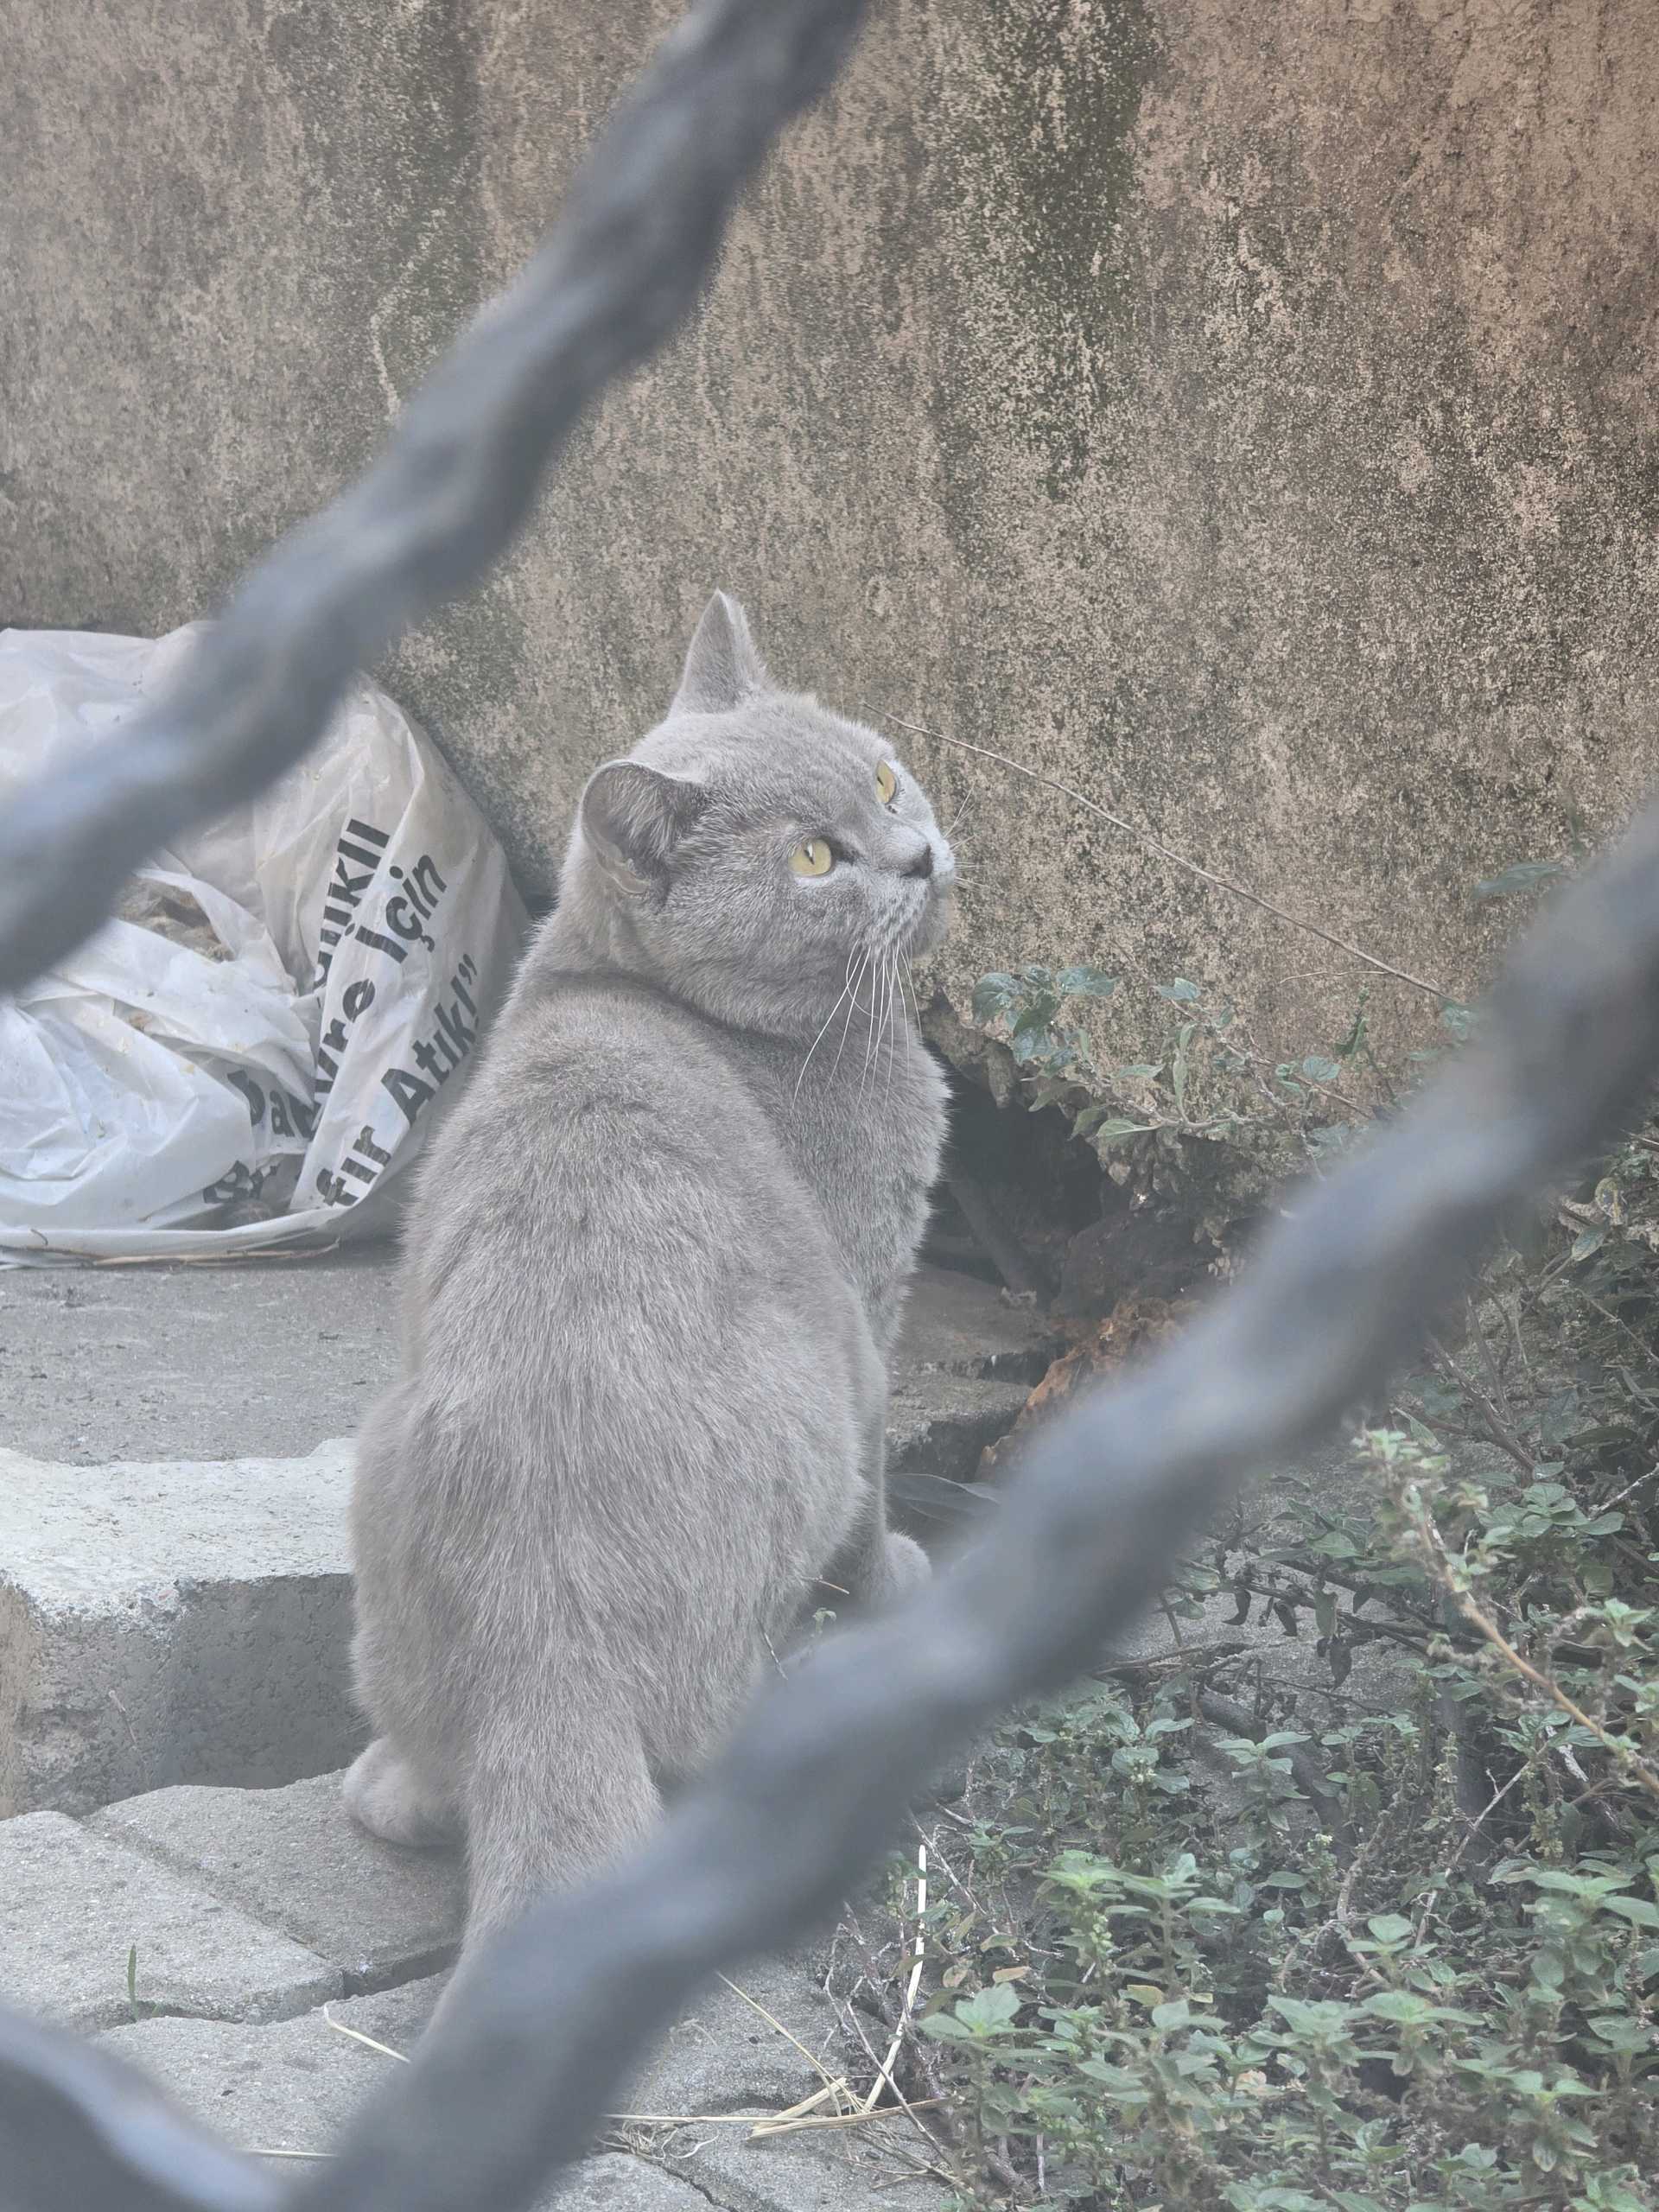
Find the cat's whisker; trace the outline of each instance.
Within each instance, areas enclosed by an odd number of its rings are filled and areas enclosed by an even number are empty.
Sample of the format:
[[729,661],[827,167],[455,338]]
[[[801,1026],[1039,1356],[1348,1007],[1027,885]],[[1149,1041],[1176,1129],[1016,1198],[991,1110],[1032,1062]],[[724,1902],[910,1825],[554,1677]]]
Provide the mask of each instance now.
[[[860,1077],[860,1094],[861,1097],[871,1074],[878,1047],[877,1034],[877,1014],[880,999],[880,980],[886,970],[883,965],[875,969],[872,977],[866,1060]],[[870,958],[884,962],[885,953],[873,952]]]
[[882,1021],[882,1038],[887,1054],[887,1096],[890,1098],[893,1063],[895,1046],[893,1025],[895,1007],[896,963],[896,944],[890,940],[884,956],[884,995]]
[[850,1030],[851,1020],[858,1001],[858,993],[871,957],[868,950],[861,957],[858,976],[853,985],[835,1062],[831,1071],[831,1081],[838,1071]]
[[912,1053],[912,1023],[914,1037],[919,1038],[921,1032],[921,1012],[914,980],[912,965],[908,955],[901,955],[903,965],[903,981],[908,994],[906,1028],[906,1059],[908,1067]]
[[891,955],[892,978],[891,996],[892,1007],[889,1042],[889,1093],[890,1096],[893,1067],[898,1058],[901,1036],[908,1058],[910,1023],[908,1004],[905,997],[901,969],[905,958],[901,937],[896,935]]
[[889,1024],[887,1071],[886,1096],[887,1105],[891,1104],[893,1077],[898,1049],[898,1033],[900,1027],[904,1029],[908,1042],[908,1011],[904,1002],[899,971],[899,954],[896,948],[890,956]]
[[849,957],[847,976],[841,992],[804,1057],[795,1086],[793,1098],[798,1101],[811,1059],[844,1001],[852,988],[852,956]]
[[890,976],[890,955],[884,945],[880,963],[880,993],[878,1003],[879,1019],[872,1072],[872,1090],[880,1080],[881,1067],[881,1052],[886,1043],[887,1030],[888,989]]

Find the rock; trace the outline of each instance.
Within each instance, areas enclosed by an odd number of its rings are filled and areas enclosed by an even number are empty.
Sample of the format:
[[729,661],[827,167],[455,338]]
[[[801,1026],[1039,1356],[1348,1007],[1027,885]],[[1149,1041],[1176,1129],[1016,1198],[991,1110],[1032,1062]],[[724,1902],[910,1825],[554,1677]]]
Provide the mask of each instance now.
[[[99,2037],[99,2046],[138,2068],[187,2113],[240,2149],[324,2152],[331,2148],[365,2098],[382,2084],[397,2063],[336,2030],[320,2007],[277,2024],[264,2025],[200,2018],[154,2018],[114,2029]],[[415,2025],[404,1991],[329,2005],[331,2018],[406,2054],[414,2041]]]
[[[98,2038],[102,2048],[139,2069],[188,2115],[245,2152],[326,2155],[334,2149],[365,2098],[382,2085],[397,2062],[356,2040],[345,2028],[405,2053],[414,2041],[416,2012],[423,2017],[431,2002],[430,1984],[406,1990],[349,2001],[273,2025],[254,2026],[194,2018],[155,2019],[108,2031]],[[641,2159],[611,2152],[582,2161],[558,2191],[557,2203],[575,2212],[702,2212],[706,2201],[687,2183]]]
[[0,1998],[26,2012],[81,2031],[107,2028],[130,2018],[128,1960],[136,1946],[136,1994],[141,2006],[225,2020],[264,2022],[288,2018],[340,1993],[341,1976],[333,1964],[197,1885],[56,1813],[44,1812],[0,1822]]
[[707,2200],[695,2186],[642,2158],[616,2153],[607,2153],[584,2161],[575,2168],[556,2196],[543,2201],[575,2212],[705,2212]]
[[706,2130],[699,2141],[689,2131],[653,2154],[671,2172],[690,2182],[721,2212],[873,2212],[873,2208],[894,2203],[915,2212],[915,2171],[902,2164],[881,2139],[896,2122],[884,2121],[841,2131],[808,2131],[772,2140],[750,2141],[741,2130]]
[[743,2110],[772,2113],[788,2108],[842,2069],[844,2056],[834,2010],[804,1958],[755,1961],[712,1986],[686,2016],[671,2028],[624,2100],[628,2112],[670,2116],[719,2113]]
[[[968,1483],[974,1478],[984,1449],[1005,1434],[1026,1404],[1030,1388],[1022,1381],[968,1377],[943,1370],[899,1376],[890,1393],[887,1424],[889,1473],[930,1478],[914,1487],[918,1501],[937,1483]],[[895,1494],[906,1495],[904,1486],[895,1484]]]
[[96,1832],[142,1850],[275,1926],[340,1968],[347,1991],[355,1993],[433,1973],[452,1957],[463,1923],[465,1885],[459,1854],[402,1849],[367,1835],[349,1820],[340,1797],[340,1775],[332,1772],[276,1789],[245,1789],[184,1786],[153,1792],[110,1806],[88,1824]]
[[350,1601],[345,1523],[351,1446],[336,1441],[301,1459],[129,1463],[69,1468],[0,1449],[0,1815],[47,1808],[75,1812],[180,1781],[270,1785],[347,1762],[363,1738],[348,1690]]
[[895,1381],[912,1384],[919,1376],[937,1370],[969,1377],[998,1377],[1034,1385],[1045,1371],[1053,1346],[1031,1309],[1014,1305],[998,1289],[972,1274],[927,1266],[918,1270],[907,1301],[893,1363]]
[[[399,2061],[355,2039],[348,2029],[407,2057],[435,2002],[439,1982],[429,1979],[264,2026],[200,2018],[157,2018],[108,2031],[99,2046],[137,2067],[188,2113],[243,2150],[316,2155],[334,2149],[365,2097],[381,2086]],[[855,2212],[885,2200],[874,2192],[868,2145],[834,2149],[809,2136],[776,2145],[747,2145],[743,2124],[720,2125],[718,2118],[690,2126],[612,2122],[618,2147],[582,2162],[557,2193],[557,2204],[583,2212],[696,2212],[710,2202],[734,2212]],[[812,2062],[733,1991],[718,1986],[670,2036],[625,2103],[665,2118],[781,2110],[820,2080]],[[779,1960],[751,1966],[733,1979],[833,2069],[839,2070],[833,2016],[802,1962]]]
[[893,1357],[887,1424],[888,1484],[895,1518],[927,1542],[938,1542],[990,1501],[972,1488],[984,1451],[1005,1435],[1024,1408],[1031,1389],[1045,1373],[1052,1348],[1031,1311],[1011,1304],[999,1291],[974,1277],[930,1267],[918,1272]]

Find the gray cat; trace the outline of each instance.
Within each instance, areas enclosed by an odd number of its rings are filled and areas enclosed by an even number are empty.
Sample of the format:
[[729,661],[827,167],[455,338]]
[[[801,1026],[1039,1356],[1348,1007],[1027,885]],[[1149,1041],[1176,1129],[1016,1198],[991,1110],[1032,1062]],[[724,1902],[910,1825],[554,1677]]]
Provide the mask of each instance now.
[[359,1698],[380,1732],[346,1778],[348,1809],[365,1828],[402,1844],[465,1835],[471,1880],[470,1942],[645,1835],[659,1813],[659,1790],[698,1770],[811,1606],[881,1602],[926,1574],[925,1554],[886,1526],[883,1470],[887,1367],[944,1136],[944,1084],[906,1014],[907,959],[944,935],[956,867],[924,793],[875,733],[772,686],[735,602],[717,594],[701,620],[667,720],[588,781],[565,857],[558,907],[533,944],[472,1082],[429,1151],[407,1236],[404,1375],[365,1424],[353,1498]]

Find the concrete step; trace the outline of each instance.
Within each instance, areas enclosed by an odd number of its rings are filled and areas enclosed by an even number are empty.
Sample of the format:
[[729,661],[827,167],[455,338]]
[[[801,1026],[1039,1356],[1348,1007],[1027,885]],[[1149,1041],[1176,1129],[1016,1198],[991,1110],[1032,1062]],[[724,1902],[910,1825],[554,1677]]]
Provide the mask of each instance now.
[[[459,1930],[460,1877],[453,1859],[393,1849],[355,1831],[340,1805],[337,1774],[271,1790],[170,1788],[110,1808],[85,1824],[48,1812],[0,1824],[0,1996],[60,2023],[98,2033],[100,2046],[138,2069],[188,2113],[244,2150],[289,2158],[326,2155],[361,2103],[416,2047],[443,1982],[428,1968]],[[868,2078],[868,2061],[850,2055],[810,1954],[759,1961],[714,1986],[666,2034],[605,2126],[605,2152],[583,2163],[561,2202],[624,2212],[694,2212],[698,2201],[733,2212],[861,2212],[904,2172],[879,2122],[843,2144],[810,2136],[773,2145],[748,2140],[753,2119],[784,2112],[832,2077]],[[137,1944],[137,2019],[130,2017],[125,1960]],[[389,1986],[353,1996],[365,1975]]]
[[366,1836],[349,1821],[340,1799],[340,1775],[331,1771],[276,1789],[256,1790],[196,1786],[167,1788],[109,1806],[88,1822],[91,1832],[143,1854],[272,1926],[338,1969],[347,1994],[358,1994],[428,1975],[451,1960],[463,1920],[464,1885],[459,1859],[454,1854],[404,1850]]
[[[0,1449],[0,1816],[49,1808],[76,1814],[170,1784],[273,1786],[346,1764],[363,1741],[349,1690],[350,1584],[345,1521],[352,1446],[335,1439],[300,1457],[69,1465]],[[971,1478],[983,1447],[1009,1427],[1046,1357],[1026,1316],[977,1280],[929,1268],[918,1279],[893,1367],[888,1448],[899,1510],[925,1539],[954,1518],[934,1506]],[[378,1335],[357,1348],[355,1364],[367,1372]],[[241,1296],[234,1272],[223,1279],[225,1297]],[[248,1354],[256,1366],[269,1350],[253,1340]],[[66,1370],[74,1369],[72,1340],[60,1351]]]
[[[709,2115],[775,2113],[793,2105],[822,2083],[821,2068],[839,2075],[847,2059],[831,2005],[815,1985],[810,1963],[804,1958],[756,1961],[729,1983],[718,1983],[664,2036],[658,2049],[620,2097],[606,2132],[652,2147],[673,2130]],[[285,2071],[316,2072],[347,2053],[364,2050],[330,2023],[354,2028],[404,2058],[412,2053],[435,2009],[445,1977],[439,1974],[316,2009],[271,2026],[199,2016],[150,2018],[106,2031],[99,2041],[118,2054],[132,2056],[167,2088],[188,2088],[190,2075],[207,2069],[231,2081],[251,2058],[267,2079],[264,2107],[273,2119],[270,2084],[280,2093]],[[372,2088],[396,2060],[372,2053],[375,2064],[354,2081],[349,2099],[315,2112],[303,2106],[289,2113],[280,2136],[258,2138],[295,2148],[323,2148],[365,2089]]]
[[[867,2139],[842,2145],[809,2135],[772,2144],[748,2139],[754,2119],[785,2111],[821,2085],[814,2058],[839,2075],[845,2056],[829,2007],[802,1968],[768,1961],[745,1973],[741,1985],[780,2024],[774,2029],[744,1999],[721,1988],[677,2025],[600,2133],[606,2148],[575,2169],[557,2202],[599,2212],[694,2212],[709,2204],[730,2212],[873,2212],[906,2171],[892,2149],[887,2120],[857,2132]],[[436,1999],[435,1980],[337,2003],[269,2026],[195,2018],[154,2018],[99,2035],[99,2047],[134,2066],[193,2117],[239,2148],[289,2160],[327,2156],[365,2098],[382,2087],[398,2062],[355,2039],[364,2036],[402,2056],[410,2054]],[[906,2202],[931,2203],[911,2189]]]
[[0,1822],[0,1997],[29,2013],[82,2031],[108,2028],[132,2017],[133,2003],[217,2019],[268,2023],[309,2010],[342,1993],[340,1969],[271,1925],[130,1848],[90,1832],[62,1815],[48,1811]]
[[346,1653],[349,1624],[345,1518],[351,1447],[335,1441],[302,1459],[64,1466],[0,1449],[0,1816],[47,1807],[76,1813],[162,1783],[202,1778],[252,1785],[276,1782],[342,1763],[361,1728],[350,1700]]

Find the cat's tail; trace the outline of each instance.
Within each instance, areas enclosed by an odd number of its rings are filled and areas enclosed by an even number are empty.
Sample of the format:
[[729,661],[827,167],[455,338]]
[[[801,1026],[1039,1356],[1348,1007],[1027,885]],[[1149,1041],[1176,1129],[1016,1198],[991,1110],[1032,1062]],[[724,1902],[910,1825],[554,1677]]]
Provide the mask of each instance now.
[[497,1701],[476,1739],[464,1795],[470,1897],[467,1947],[518,1919],[541,1896],[574,1885],[643,1840],[660,1820],[661,1803],[637,1719],[617,1685],[564,1681],[556,1685],[538,1682]]

